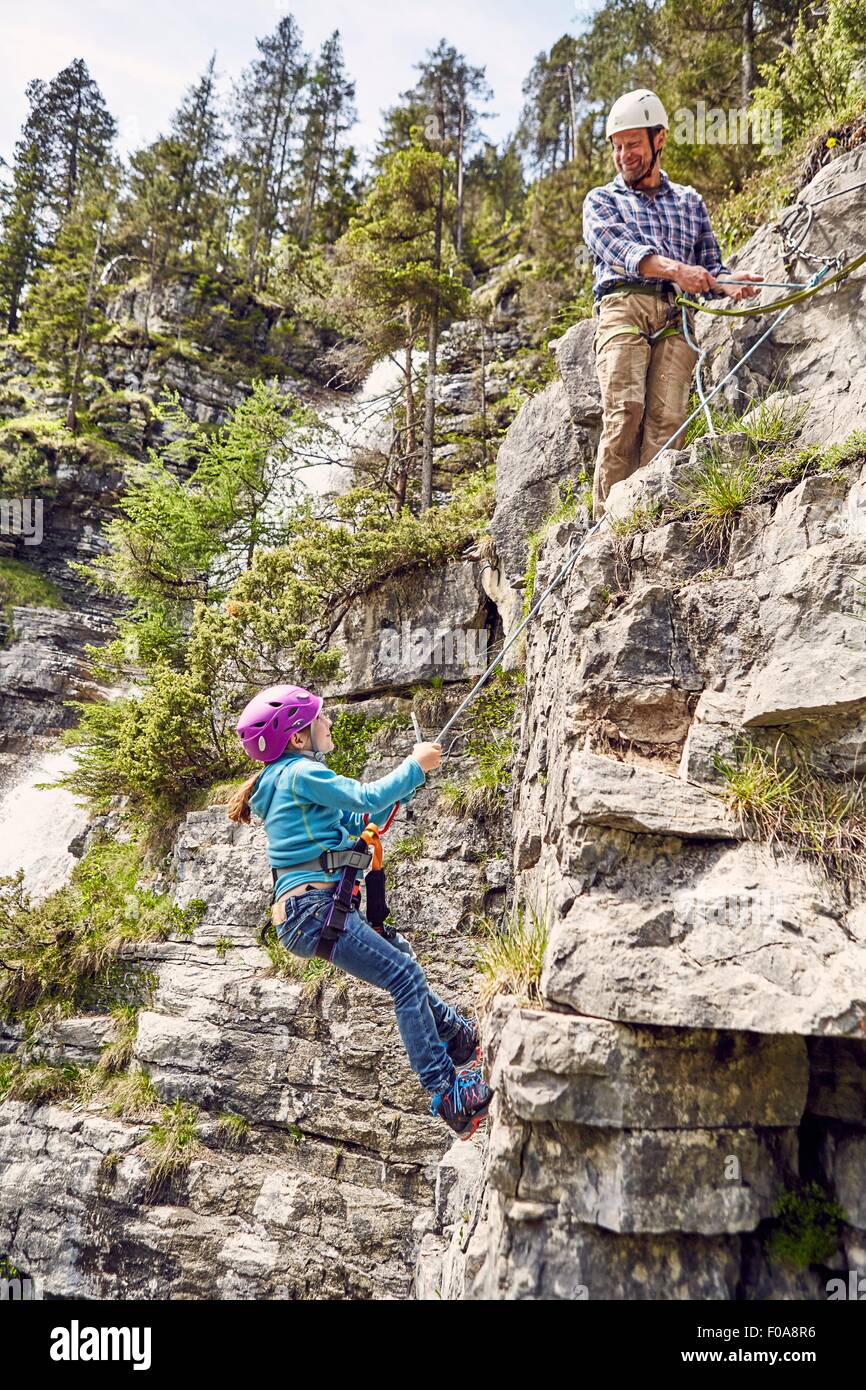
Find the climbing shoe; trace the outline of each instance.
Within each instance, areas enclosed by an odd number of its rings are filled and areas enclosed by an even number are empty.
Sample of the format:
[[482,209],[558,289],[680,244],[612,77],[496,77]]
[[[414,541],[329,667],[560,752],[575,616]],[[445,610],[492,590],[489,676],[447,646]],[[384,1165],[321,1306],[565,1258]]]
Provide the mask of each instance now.
[[480,1067],[467,1067],[457,1073],[451,1089],[434,1095],[430,1113],[437,1115],[463,1140],[467,1140],[474,1134],[482,1120],[486,1117],[494,1092],[483,1082]]
[[447,1052],[456,1067],[461,1067],[470,1062],[478,1063],[480,1059],[480,1040],[477,1027],[474,1022],[460,1016],[460,1027],[458,1031],[447,1044]]

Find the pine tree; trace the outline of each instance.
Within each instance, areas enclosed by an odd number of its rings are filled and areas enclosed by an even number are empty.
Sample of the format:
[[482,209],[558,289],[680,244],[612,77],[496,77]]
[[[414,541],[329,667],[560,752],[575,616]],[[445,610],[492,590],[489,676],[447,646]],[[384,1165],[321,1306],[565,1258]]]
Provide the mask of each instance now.
[[341,139],[357,120],[354,98],[355,86],[346,76],[339,31],[335,31],[325,43],[307,89],[307,97],[300,111],[305,121],[300,161],[302,188],[302,213],[299,236],[302,245],[308,242],[316,220],[320,221],[323,241],[335,239],[344,229],[347,216],[347,186],[355,160],[354,150],[341,146]]
[[566,164],[574,157],[576,151],[575,68],[579,46],[577,38],[565,34],[552,47],[549,53],[539,54],[523,87],[524,95],[528,97],[518,130],[518,140],[521,147],[528,155],[532,164],[542,175]]
[[3,193],[2,239],[0,243],[0,300],[8,331],[16,331],[27,288],[40,263],[44,248],[51,246],[73,205],[80,183],[98,173],[108,156],[117,127],[83,61],[78,58],[48,83],[35,79],[28,83],[25,92],[30,109],[16,146],[11,185]]
[[23,327],[26,348],[45,365],[57,369],[68,399],[66,423],[69,429],[75,431],[88,349],[105,335],[110,326],[105,314],[107,299],[104,272],[109,256],[121,169],[114,163],[102,167],[99,178],[79,183],[77,195],[54,246],[48,254],[28,297]]
[[140,261],[148,266],[148,290],[144,318],[145,330],[154,293],[179,267],[195,263],[215,268],[220,256],[220,161],[224,137],[214,93],[214,57],[203,76],[187,93],[170,122],[169,134],[131,155],[128,193],[123,202],[120,231],[126,261]]
[[39,149],[35,141],[22,141],[17,144],[12,176],[12,186],[3,193],[4,208],[0,233],[0,302],[8,333],[17,331],[21,299],[39,255],[39,212],[44,175]]
[[212,238],[219,198],[220,166],[225,140],[225,133],[216,100],[214,54],[201,78],[186,94],[171,121],[170,133],[181,153],[175,176],[176,193],[172,209],[179,218],[182,239],[191,247],[202,245],[204,260],[209,259],[208,250],[216,248]]
[[[382,171],[349,228],[334,249],[335,277],[329,308],[339,326],[364,344],[370,364],[385,353],[400,352],[402,361],[405,424],[395,476],[387,481],[399,508],[405,504],[408,477],[417,453],[412,351],[428,333],[431,320],[442,312],[457,314],[464,310],[469,300],[450,239],[437,246],[437,228],[453,210],[453,195],[444,191],[443,156],[427,150],[417,137],[408,150],[400,150],[384,159]],[[425,494],[422,477],[421,509],[430,505],[429,488]]]
[[42,89],[28,122],[28,133],[37,141],[45,167],[44,205],[55,231],[71,210],[80,184],[99,175],[110,151],[118,127],[107,108],[99,88],[82,59],[75,59]]
[[480,120],[490,112],[481,111],[475,103],[488,101],[494,95],[486,80],[485,68],[471,66],[464,56],[442,38],[434,51],[428,51],[424,60],[415,65],[421,75],[413,88],[401,94],[400,104],[386,113],[385,128],[380,147],[380,158],[393,149],[405,147],[410,141],[412,126],[423,129],[426,145],[454,158],[455,190],[453,237],[458,254],[462,251],[464,232],[465,169],[469,152],[480,135]]
[[[402,95],[404,107],[421,118],[420,128],[429,147],[451,157],[453,163],[444,159],[439,168],[433,232],[433,269],[438,275],[442,262],[447,171],[453,170],[454,192],[451,215],[453,243],[459,258],[462,252],[465,190],[465,164],[467,148],[477,133],[480,113],[473,104],[473,98],[487,99],[492,95],[482,68],[474,68],[444,39],[416,66],[421,75],[414,88]],[[427,324],[427,361],[421,489],[421,506],[426,509],[432,502],[433,447],[435,419],[435,396],[440,315],[434,298]],[[394,141],[396,133],[405,126],[407,110],[387,113],[383,148]]]
[[264,288],[269,276],[268,256],[278,234],[285,231],[289,222],[286,203],[299,129],[299,107],[308,69],[308,58],[302,49],[301,33],[291,15],[283,16],[273,34],[256,42],[260,55],[243,74],[235,92],[235,127],[240,159],[242,210],[235,226],[235,235],[240,244],[244,279],[251,287]]

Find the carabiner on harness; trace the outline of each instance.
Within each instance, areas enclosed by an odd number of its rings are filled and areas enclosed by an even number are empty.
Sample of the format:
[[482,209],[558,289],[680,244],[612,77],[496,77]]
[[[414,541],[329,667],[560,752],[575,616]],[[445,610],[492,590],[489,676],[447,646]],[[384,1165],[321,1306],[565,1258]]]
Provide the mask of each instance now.
[[[385,897],[385,882],[380,834],[387,830],[393,820],[400,803],[398,800],[381,830],[365,813],[365,828],[352,850],[365,857],[366,914],[372,928],[388,940],[396,937],[396,928],[384,924],[389,912]],[[345,930],[346,917],[360,906],[360,886],[355,881],[357,869],[348,864],[343,870],[326,920],[314,953],[324,960],[331,961],[337,938]]]

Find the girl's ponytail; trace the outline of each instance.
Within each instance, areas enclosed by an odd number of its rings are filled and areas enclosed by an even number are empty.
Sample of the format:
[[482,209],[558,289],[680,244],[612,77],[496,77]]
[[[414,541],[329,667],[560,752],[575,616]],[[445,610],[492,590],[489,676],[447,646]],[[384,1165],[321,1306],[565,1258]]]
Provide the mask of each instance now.
[[234,822],[251,823],[251,810],[248,803],[262,770],[261,768],[256,774],[245,782],[241,787],[237,789],[228,802],[227,811],[228,818]]

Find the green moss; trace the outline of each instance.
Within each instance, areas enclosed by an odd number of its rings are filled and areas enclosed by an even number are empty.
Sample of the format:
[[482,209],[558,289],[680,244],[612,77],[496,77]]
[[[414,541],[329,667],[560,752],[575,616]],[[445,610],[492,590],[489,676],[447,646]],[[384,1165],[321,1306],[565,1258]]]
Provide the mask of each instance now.
[[815,1265],[823,1265],[837,1252],[839,1240],[839,1224],[847,1219],[845,1210],[814,1181],[783,1193],[775,1203],[772,1227],[764,1237],[764,1247],[770,1259],[786,1263],[800,1269]]
[[22,561],[2,558],[0,562],[0,601],[6,624],[6,634],[5,645],[9,645],[14,639],[12,620],[12,607],[45,607],[64,610],[67,606],[57,586],[41,574],[34,566]]

